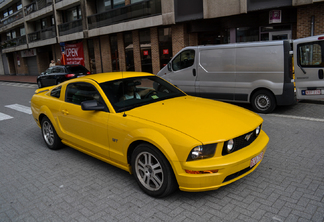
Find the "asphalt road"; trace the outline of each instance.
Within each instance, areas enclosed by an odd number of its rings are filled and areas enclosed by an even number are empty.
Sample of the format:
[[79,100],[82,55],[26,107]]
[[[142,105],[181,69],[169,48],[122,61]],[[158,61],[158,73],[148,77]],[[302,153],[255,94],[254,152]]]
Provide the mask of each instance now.
[[170,196],[162,199],[154,199],[144,194],[137,185],[133,177],[126,172],[68,147],[57,151],[48,150],[42,139],[40,130],[30,114],[30,99],[37,86],[33,84],[7,83],[0,82],[0,221],[187,221],[316,221],[323,222],[324,216],[324,104],[300,103],[291,107],[279,107],[273,114],[261,115],[264,119],[263,129],[271,138],[262,163],[254,172],[240,180],[214,191],[195,193],[177,192]]

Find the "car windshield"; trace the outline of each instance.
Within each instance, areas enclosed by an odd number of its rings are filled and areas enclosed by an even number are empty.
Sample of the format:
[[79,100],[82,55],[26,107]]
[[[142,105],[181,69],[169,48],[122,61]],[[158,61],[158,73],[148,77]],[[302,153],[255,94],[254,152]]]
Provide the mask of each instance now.
[[114,108],[116,112],[121,112],[129,110],[134,108],[152,103],[163,100],[181,96],[185,96],[185,94],[181,91],[172,85],[160,78],[155,76],[148,76],[143,77],[129,78],[106,82],[99,84]]

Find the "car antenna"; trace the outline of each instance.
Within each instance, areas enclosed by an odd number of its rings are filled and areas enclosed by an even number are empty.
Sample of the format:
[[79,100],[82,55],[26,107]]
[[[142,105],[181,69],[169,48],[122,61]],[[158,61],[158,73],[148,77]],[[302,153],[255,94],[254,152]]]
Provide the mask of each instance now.
[[[123,75],[123,71],[121,72],[122,74],[122,84],[123,90],[122,88],[123,95],[125,92],[125,87]],[[123,118],[124,117],[126,117],[127,116],[125,112],[126,112],[124,108]],[[123,98],[123,105],[125,108],[125,101]]]

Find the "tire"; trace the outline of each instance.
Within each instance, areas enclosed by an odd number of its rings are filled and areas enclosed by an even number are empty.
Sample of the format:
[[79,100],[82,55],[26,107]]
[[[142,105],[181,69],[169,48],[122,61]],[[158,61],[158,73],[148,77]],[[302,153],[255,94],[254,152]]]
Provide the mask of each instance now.
[[41,124],[42,135],[44,140],[46,144],[49,149],[56,150],[60,149],[63,145],[60,138],[58,136],[51,122],[50,121],[47,117],[43,117]]
[[272,112],[275,108],[276,106],[276,102],[275,98],[272,93],[266,90],[260,90],[253,94],[251,102],[252,104],[253,109],[257,112],[262,113],[268,113]]
[[176,190],[178,186],[171,166],[163,154],[156,148],[150,144],[143,143],[137,146],[132,154],[131,163],[133,174],[140,188],[147,194],[153,197],[164,197],[170,194]]
[[37,82],[38,87],[41,88],[43,87],[41,81],[39,79]]

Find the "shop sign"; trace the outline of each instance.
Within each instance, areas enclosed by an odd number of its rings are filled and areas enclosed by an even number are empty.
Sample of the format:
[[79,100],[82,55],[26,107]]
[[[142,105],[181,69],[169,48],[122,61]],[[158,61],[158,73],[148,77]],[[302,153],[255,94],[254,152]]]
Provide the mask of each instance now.
[[169,54],[169,50],[167,49],[163,49],[163,53],[164,55],[168,55]]
[[148,56],[149,55],[149,51],[148,50],[144,50],[143,53],[143,55]]
[[64,51],[65,63],[68,64],[79,64],[84,66],[84,57],[83,44],[81,41],[80,43],[72,44],[65,44],[65,53]]
[[36,56],[36,49],[28,49],[30,50],[25,50],[21,51],[21,57],[29,57]]
[[281,10],[271,10],[269,13],[269,24],[276,23],[281,23],[281,21],[282,15]]

